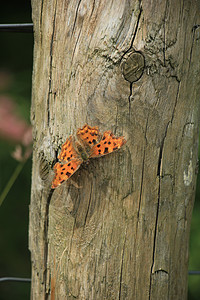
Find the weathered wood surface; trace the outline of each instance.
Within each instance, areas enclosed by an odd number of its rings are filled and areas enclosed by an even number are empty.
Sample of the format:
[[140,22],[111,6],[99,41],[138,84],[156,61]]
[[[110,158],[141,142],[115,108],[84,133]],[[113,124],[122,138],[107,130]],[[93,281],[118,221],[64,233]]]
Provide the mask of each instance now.
[[[198,1],[140,1],[44,0],[33,0],[32,4],[34,28],[35,34],[32,105],[32,120],[34,131],[34,144],[32,190],[30,210],[30,225],[29,242],[32,260],[32,299],[187,299],[187,276],[189,231],[195,191],[199,117],[199,79],[200,27],[193,27],[200,24],[200,9]],[[52,193],[50,188],[53,172],[48,166],[56,157],[55,152],[65,139],[86,123],[99,127],[101,131],[111,130],[118,135],[124,135],[128,141],[125,147],[116,153],[94,160],[85,169],[81,167],[73,177],[75,184],[70,180],[59,187]],[[137,82],[129,83],[122,75],[122,65],[128,51],[133,49],[142,53],[145,59],[145,68],[142,76]]]

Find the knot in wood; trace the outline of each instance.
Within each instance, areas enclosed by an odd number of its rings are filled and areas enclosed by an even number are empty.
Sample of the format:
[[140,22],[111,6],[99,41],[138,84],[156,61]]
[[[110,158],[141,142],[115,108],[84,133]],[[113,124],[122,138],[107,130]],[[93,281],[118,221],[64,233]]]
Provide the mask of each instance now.
[[133,50],[130,51],[124,55],[121,65],[122,73],[124,77],[124,79],[130,82],[131,83],[136,81],[140,79],[144,71],[145,61],[143,54],[140,53]]

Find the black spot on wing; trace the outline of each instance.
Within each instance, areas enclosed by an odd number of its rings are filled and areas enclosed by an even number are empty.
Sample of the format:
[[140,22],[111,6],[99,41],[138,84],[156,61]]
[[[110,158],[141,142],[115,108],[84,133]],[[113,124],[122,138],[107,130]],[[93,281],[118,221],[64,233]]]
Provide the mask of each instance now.
[[93,132],[91,132],[92,137],[93,136],[97,136],[97,133]]
[[107,154],[108,152],[108,147],[105,147],[104,152],[104,154]]

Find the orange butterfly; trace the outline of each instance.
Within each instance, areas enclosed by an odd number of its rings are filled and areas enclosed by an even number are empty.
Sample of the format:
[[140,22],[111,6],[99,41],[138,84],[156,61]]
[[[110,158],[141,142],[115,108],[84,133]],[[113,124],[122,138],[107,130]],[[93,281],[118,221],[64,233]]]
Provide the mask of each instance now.
[[88,161],[89,158],[94,158],[102,156],[110,153],[122,147],[127,141],[122,137],[115,137],[111,131],[105,131],[102,137],[101,136],[98,127],[91,127],[87,124],[81,129],[77,129],[77,135],[78,141],[75,142],[71,135],[62,146],[61,152],[58,156],[59,162],[56,163],[54,167],[55,175],[51,186],[53,189],[60,185],[74,174],[78,169],[82,163]]

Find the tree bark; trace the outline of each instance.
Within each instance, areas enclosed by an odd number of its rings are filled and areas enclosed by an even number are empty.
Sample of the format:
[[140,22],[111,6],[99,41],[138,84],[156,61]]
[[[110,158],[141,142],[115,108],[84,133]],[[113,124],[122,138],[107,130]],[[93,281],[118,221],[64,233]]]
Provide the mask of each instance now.
[[[194,199],[197,168],[199,117],[199,97],[200,9],[198,1],[133,1],[52,0],[33,0],[32,5],[35,43],[34,48],[34,58],[32,104],[32,120],[34,135],[32,190],[30,210],[29,243],[32,260],[32,299],[187,299],[188,246],[191,217]],[[67,181],[53,191],[50,186],[53,176],[52,166],[61,145],[70,134],[75,134],[86,122],[91,126],[99,126],[100,131],[111,130],[117,135],[124,135],[128,143],[117,152],[91,161],[85,168],[81,168]],[[145,67],[143,71],[143,59],[145,59]]]

